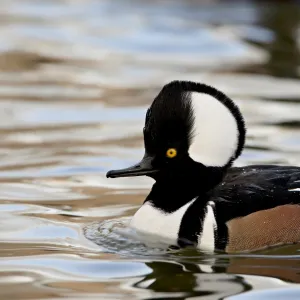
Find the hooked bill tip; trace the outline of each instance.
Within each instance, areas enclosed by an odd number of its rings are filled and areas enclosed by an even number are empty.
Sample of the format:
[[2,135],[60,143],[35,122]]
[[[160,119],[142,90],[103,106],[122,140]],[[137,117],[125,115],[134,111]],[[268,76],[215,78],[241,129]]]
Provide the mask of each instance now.
[[108,171],[106,174],[106,178],[113,178],[113,171]]

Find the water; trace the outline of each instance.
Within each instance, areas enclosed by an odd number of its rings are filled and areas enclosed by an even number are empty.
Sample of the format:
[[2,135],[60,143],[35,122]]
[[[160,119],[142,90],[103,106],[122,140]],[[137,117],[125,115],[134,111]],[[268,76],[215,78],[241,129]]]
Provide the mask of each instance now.
[[292,2],[267,3],[260,1],[217,2],[209,1],[160,1],[24,0],[2,0],[0,4],[0,156],[0,299],[160,299],[298,299],[300,262],[299,245],[267,250],[255,255],[209,255],[195,251],[165,252],[158,249],[149,249],[116,230],[123,228],[143,200],[151,184],[151,179],[139,178],[107,180],[104,175],[108,169],[121,168],[135,162],[143,153],[141,133],[146,108],[163,85],[173,79],[188,79],[206,82],[224,91],[238,103],[246,119],[248,127],[247,146],[237,165],[260,163],[300,164],[300,142],[299,25],[300,7]]

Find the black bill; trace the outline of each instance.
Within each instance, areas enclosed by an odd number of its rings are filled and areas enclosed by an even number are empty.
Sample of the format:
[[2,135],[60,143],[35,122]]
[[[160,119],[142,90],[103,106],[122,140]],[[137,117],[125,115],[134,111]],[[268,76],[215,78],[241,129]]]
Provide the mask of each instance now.
[[144,156],[140,163],[137,164],[128,168],[116,170],[112,170],[107,173],[106,176],[108,178],[129,177],[134,176],[140,176],[153,174],[157,172],[159,170],[154,169],[152,165],[153,158],[149,156]]

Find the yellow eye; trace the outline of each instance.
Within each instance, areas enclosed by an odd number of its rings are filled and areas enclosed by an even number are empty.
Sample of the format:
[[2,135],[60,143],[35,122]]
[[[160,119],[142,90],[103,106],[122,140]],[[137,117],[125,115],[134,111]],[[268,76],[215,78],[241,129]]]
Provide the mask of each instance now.
[[177,154],[177,150],[175,148],[171,148],[167,150],[166,155],[168,158],[174,158]]

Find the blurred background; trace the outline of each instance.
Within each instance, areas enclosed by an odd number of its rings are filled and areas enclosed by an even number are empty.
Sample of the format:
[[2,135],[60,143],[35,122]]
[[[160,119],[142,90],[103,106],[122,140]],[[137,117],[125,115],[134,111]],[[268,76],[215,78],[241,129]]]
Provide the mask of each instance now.
[[[274,299],[273,291],[284,299],[300,293],[294,284],[300,282],[300,258],[297,247],[286,247],[279,252],[269,250],[256,257],[250,256],[234,257],[225,255],[210,257],[198,253],[168,254],[154,253],[131,242],[115,233],[114,226],[133,214],[142,202],[152,183],[150,179],[138,178],[107,180],[104,175],[108,169],[125,167],[135,162],[143,154],[142,131],[145,111],[163,85],[174,79],[185,79],[205,82],[227,93],[241,108],[248,126],[247,146],[237,165],[256,163],[300,164],[300,84],[299,80],[300,6],[299,1],[231,1],[169,0],[163,1],[109,0],[0,0],[0,255],[0,299],[232,299]],[[271,253],[279,256],[264,256]]]

